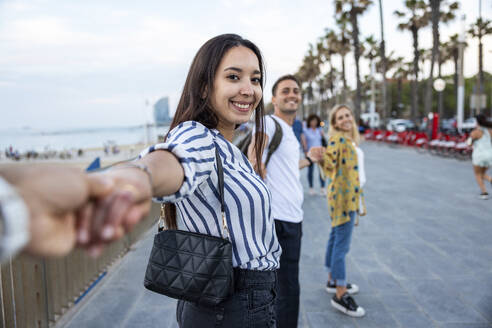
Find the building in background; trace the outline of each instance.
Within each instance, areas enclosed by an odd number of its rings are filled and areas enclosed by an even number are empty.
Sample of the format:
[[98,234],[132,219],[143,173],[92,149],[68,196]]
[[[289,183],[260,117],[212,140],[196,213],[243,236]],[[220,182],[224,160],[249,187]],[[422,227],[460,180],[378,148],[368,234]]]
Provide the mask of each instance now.
[[154,117],[155,123],[157,126],[162,125],[169,125],[171,121],[171,119],[169,115],[169,99],[168,97],[164,97],[160,99],[154,104]]

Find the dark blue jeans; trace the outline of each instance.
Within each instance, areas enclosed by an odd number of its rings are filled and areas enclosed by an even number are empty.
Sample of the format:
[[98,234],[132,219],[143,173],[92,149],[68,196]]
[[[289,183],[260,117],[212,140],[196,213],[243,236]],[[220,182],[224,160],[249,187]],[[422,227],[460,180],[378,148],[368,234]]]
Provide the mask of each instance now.
[[282,254],[280,260],[280,268],[278,271],[278,296],[276,304],[276,308],[277,326],[280,328],[297,327],[299,308],[300,287],[299,280],[299,265],[302,231],[302,223],[292,223],[279,220],[275,220],[275,227],[277,236],[282,249]]
[[[312,188],[313,188],[313,175],[315,167],[315,165],[314,163],[308,166],[308,179],[309,187]],[[320,188],[324,188],[325,186],[325,182],[321,176],[320,174],[319,176],[320,184]]]
[[259,271],[234,269],[235,289],[234,294],[227,300],[214,307],[208,307],[199,305],[195,303],[179,300],[177,304],[177,321],[180,328],[194,328],[198,327],[203,328],[221,327],[248,328],[256,327],[261,328],[276,327],[275,312],[274,306],[276,297],[277,278],[276,271]]

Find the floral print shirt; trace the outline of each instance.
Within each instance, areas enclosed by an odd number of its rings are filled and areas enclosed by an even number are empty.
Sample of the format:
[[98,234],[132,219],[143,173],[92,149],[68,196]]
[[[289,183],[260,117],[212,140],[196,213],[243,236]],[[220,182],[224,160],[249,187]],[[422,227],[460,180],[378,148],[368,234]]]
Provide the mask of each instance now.
[[[338,226],[350,221],[349,213],[352,211],[365,213],[365,208],[362,190],[360,186],[358,162],[356,149],[351,140],[346,138],[343,134],[339,133],[334,135],[329,138],[327,147],[324,155],[323,170],[329,182],[327,192],[328,205],[330,212],[332,227]],[[360,206],[364,207],[361,211]]]

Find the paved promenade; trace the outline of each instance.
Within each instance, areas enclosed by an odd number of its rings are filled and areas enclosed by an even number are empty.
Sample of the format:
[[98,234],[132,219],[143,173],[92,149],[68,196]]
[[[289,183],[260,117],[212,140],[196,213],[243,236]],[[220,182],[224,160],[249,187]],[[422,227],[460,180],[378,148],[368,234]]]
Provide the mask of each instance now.
[[[367,310],[366,317],[355,319],[336,312],[330,305],[330,296],[324,289],[327,277],[323,267],[324,256],[329,230],[325,197],[305,195],[301,272],[301,310],[299,327],[354,327],[479,328],[492,327],[492,199],[485,201],[478,198],[479,191],[472,173],[471,163],[419,154],[411,149],[390,147],[366,142],[363,146],[365,152],[368,181],[365,190],[368,215],[361,218],[360,225],[355,228],[348,260],[348,280],[361,286],[356,301]],[[175,301],[143,289],[142,281],[154,233],[150,233],[112,269],[108,275],[79,305],[76,313],[61,320],[59,326],[74,328],[85,327],[175,327]],[[302,183],[306,184],[304,171]]]

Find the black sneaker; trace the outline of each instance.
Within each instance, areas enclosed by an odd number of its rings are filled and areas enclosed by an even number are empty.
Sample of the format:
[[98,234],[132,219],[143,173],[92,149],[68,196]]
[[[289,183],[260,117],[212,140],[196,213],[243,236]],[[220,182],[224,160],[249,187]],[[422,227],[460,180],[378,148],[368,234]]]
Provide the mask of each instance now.
[[485,200],[487,200],[489,198],[489,194],[486,192],[484,192],[480,194],[480,199]]
[[[346,287],[349,294],[355,294],[359,291],[359,287],[357,285],[353,284],[347,283]],[[336,293],[336,285],[334,282],[333,284],[328,281],[326,287],[326,291],[329,293]]]
[[353,298],[348,293],[343,294],[340,300],[334,295],[331,301],[331,305],[336,309],[342,312],[343,313],[353,317],[361,317],[365,315],[365,311],[362,307],[358,306]]

